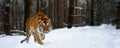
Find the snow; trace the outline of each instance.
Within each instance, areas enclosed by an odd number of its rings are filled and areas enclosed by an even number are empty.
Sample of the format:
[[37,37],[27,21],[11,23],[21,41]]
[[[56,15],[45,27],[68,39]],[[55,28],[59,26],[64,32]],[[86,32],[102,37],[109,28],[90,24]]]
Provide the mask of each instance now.
[[39,45],[39,44],[34,42],[34,39],[32,35],[30,38],[30,39],[29,43],[23,42],[22,44],[19,42],[25,38],[25,36],[12,36],[0,35],[0,48],[120,48],[120,31],[119,29],[115,29],[115,26],[103,24],[104,25],[98,26],[90,26],[78,27],[74,27],[70,29],[66,28],[64,28],[56,29],[47,34],[46,35],[46,39],[44,40],[43,41],[44,44],[43,45]]

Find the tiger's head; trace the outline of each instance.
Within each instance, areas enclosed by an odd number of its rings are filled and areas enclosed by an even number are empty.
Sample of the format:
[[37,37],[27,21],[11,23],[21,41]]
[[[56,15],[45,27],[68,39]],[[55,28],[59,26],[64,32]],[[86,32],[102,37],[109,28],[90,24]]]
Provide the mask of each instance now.
[[52,30],[52,26],[51,21],[44,13],[40,13],[38,14],[39,18],[38,16],[39,23],[39,27],[41,32],[45,33],[45,34],[51,31]]

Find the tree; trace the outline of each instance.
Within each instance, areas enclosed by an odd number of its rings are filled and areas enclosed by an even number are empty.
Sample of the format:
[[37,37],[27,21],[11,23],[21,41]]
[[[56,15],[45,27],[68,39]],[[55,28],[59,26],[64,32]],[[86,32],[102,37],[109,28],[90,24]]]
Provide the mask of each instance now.
[[40,10],[40,4],[39,0],[37,0],[37,4],[36,9],[37,7],[37,14]]
[[120,29],[120,2],[118,2],[117,10],[117,14],[116,23],[116,29]]
[[94,0],[91,0],[91,8],[90,15],[91,13],[90,18],[90,25],[93,26],[94,26],[94,7],[93,3],[94,5]]
[[10,4],[11,0],[4,0],[2,4],[2,8],[3,20],[4,21],[3,25],[3,27],[4,25],[3,30],[6,34],[7,35],[11,35],[10,30],[11,26],[10,28]]
[[72,26],[72,20],[73,22],[72,17],[73,12],[74,6],[73,8],[74,3],[73,5],[73,0],[69,0],[69,10],[68,15],[69,13],[68,20],[68,26],[66,27],[71,28]]
[[25,26],[26,20],[29,18],[30,14],[29,16],[30,12],[30,6],[31,0],[24,0],[24,32],[25,30]]

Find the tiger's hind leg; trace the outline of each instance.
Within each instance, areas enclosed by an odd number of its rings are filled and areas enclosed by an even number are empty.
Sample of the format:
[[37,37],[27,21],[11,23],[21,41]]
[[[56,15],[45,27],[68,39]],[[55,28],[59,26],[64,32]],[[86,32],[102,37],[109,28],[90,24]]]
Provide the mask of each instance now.
[[26,40],[27,44],[29,41],[30,35],[27,35]]

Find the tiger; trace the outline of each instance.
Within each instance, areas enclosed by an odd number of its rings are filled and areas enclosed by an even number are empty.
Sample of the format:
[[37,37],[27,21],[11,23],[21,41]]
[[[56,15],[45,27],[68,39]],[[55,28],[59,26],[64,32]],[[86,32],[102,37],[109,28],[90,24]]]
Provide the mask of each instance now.
[[26,20],[25,28],[26,38],[21,41],[22,44],[25,40],[28,44],[30,36],[31,35],[33,34],[34,36],[34,41],[41,45],[44,43],[41,41],[45,39],[45,34],[49,33],[52,29],[52,24],[50,19],[43,13],[40,12],[36,15],[31,17]]

